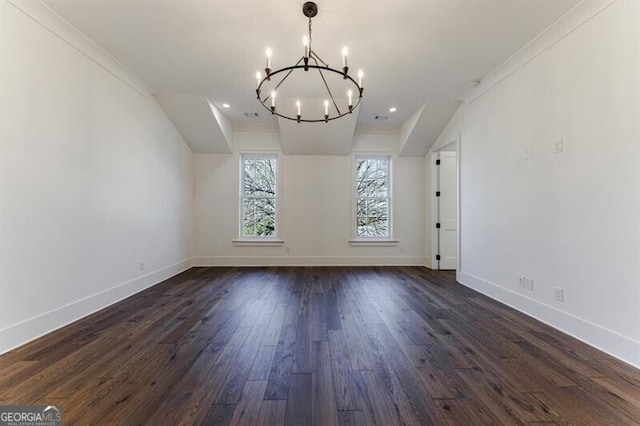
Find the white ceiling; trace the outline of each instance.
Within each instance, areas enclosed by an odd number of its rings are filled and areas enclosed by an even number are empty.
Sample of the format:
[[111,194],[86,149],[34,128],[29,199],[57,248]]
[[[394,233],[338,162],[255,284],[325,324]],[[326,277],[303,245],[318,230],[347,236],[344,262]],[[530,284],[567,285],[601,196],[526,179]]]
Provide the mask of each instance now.
[[[363,69],[365,94],[357,115],[349,116],[360,130],[381,128],[397,130],[426,103],[413,134],[401,145],[405,155],[424,155],[457,107],[459,97],[468,89],[470,81],[480,79],[526,44],[577,4],[580,0],[431,0],[427,1],[407,0],[340,1],[318,0],[319,14],[313,21],[313,49],[330,65],[340,67],[342,46],[347,45],[350,51],[349,64],[352,70]],[[264,52],[267,45],[273,49],[273,68],[291,65],[302,56],[301,38],[307,32],[307,20],[301,13],[302,0],[170,0],[160,1],[138,0],[43,0],[47,5],[149,84],[164,102],[163,107],[174,121],[186,121],[195,126],[192,120],[176,119],[170,112],[179,108],[168,104],[179,95],[193,95],[208,99],[231,123],[235,129],[257,127],[279,128],[277,122],[257,101],[255,95],[255,72],[264,68]],[[200,134],[211,124],[203,124],[202,130],[188,130],[175,123],[190,144],[186,133]],[[324,132],[328,129],[321,124],[305,126],[305,132]],[[245,117],[244,112],[258,112],[260,117]],[[307,91],[299,96],[314,98],[317,94]],[[388,120],[378,121],[374,116],[388,116]],[[222,103],[230,104],[231,108],[223,110]],[[391,106],[397,107],[395,114],[388,111]],[[351,146],[351,134],[345,146]]]

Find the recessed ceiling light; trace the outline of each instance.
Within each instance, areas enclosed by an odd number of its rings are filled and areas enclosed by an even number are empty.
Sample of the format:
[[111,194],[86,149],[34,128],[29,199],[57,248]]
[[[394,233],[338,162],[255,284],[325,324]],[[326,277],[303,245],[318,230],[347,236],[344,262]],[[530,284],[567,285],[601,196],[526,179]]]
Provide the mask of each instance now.
[[225,108],[230,108],[230,105],[226,103],[225,103],[221,105]]
[[395,107],[391,107],[389,110],[389,112],[394,112],[398,109]]

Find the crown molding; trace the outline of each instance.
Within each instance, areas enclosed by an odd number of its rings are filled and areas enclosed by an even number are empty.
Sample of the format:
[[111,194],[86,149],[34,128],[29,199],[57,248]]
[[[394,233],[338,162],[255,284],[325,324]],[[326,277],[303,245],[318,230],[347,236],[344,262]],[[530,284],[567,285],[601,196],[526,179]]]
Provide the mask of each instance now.
[[617,0],[583,0],[557,20],[541,33],[506,60],[491,71],[477,84],[471,84],[471,87],[457,99],[466,102],[471,102],[479,97],[520,69],[548,49],[594,17],[614,3]]
[[40,1],[30,1],[8,0],[8,2],[22,12],[102,68],[142,95],[148,96],[154,93],[154,90],[143,80],[112,56],[72,25],[51,9]]

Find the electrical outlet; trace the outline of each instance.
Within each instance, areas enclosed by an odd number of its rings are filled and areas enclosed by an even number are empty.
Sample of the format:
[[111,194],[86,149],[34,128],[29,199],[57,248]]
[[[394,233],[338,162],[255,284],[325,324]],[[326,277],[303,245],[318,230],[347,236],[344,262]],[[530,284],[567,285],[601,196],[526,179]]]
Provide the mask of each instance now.
[[555,287],[553,288],[554,292],[554,299],[557,301],[563,302],[564,301],[563,288],[557,287]]
[[145,262],[139,262],[139,272],[142,272],[146,270]]
[[532,291],[534,290],[533,283],[533,279],[528,277],[525,277],[525,288],[528,290]]
[[523,276],[518,276],[518,286],[521,288],[525,288],[525,277]]
[[561,153],[563,150],[563,141],[560,137],[560,139],[556,140],[554,144],[554,153]]

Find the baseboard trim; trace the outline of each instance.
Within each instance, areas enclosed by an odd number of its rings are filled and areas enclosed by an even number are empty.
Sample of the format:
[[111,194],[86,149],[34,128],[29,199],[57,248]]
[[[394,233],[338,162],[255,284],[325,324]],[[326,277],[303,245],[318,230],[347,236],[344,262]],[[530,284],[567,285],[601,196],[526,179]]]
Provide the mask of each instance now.
[[525,296],[493,283],[461,271],[458,276],[458,281],[462,284],[479,292],[567,334],[579,340],[627,363],[640,369],[640,341],[638,341],[556,308]]
[[193,259],[189,258],[110,288],[25,320],[0,330],[0,354],[5,353],[49,333],[87,316],[159,283],[188,269],[193,266]]
[[424,258],[420,256],[203,256],[194,258],[194,266],[202,267],[211,266],[324,266],[423,266]]

